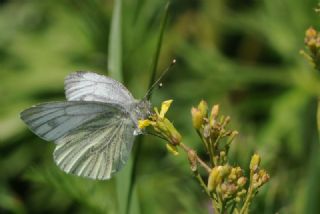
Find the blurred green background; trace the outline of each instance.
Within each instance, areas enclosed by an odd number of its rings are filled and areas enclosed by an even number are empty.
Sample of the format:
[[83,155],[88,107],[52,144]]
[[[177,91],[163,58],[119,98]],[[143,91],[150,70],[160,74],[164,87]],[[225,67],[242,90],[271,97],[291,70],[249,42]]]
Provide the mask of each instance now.
[[[299,53],[304,47],[304,32],[310,26],[318,27],[320,18],[314,11],[318,1],[311,0],[173,0],[171,6],[159,61],[159,73],[175,58],[178,62],[163,81],[164,86],[155,92],[152,103],[159,105],[164,99],[175,99],[168,115],[183,135],[185,143],[195,148],[201,153],[201,145],[191,125],[190,108],[204,98],[211,104],[220,104],[223,113],[232,116],[231,127],[241,132],[232,151],[232,163],[246,167],[253,152],[258,152],[262,157],[262,165],[270,172],[271,181],[263,187],[251,209],[252,213],[320,213],[320,158],[316,119],[317,97],[320,93],[320,82],[317,74]],[[38,103],[49,101],[64,100],[63,79],[70,72],[78,70],[90,70],[107,75],[109,32],[114,1],[108,0],[67,0],[63,1],[19,0],[0,0],[0,213],[119,213],[123,209],[121,200],[116,189],[119,185],[121,173],[109,181],[94,181],[63,174],[54,163],[52,157],[54,145],[43,141],[30,132],[19,118],[19,113],[24,109]],[[147,135],[143,141],[136,174],[137,189],[136,212],[145,213],[211,213],[209,202],[192,176],[184,154],[174,157],[166,151],[164,142]],[[162,16],[166,0],[123,0],[122,17],[122,57],[124,82],[137,98],[143,96],[147,89]]]

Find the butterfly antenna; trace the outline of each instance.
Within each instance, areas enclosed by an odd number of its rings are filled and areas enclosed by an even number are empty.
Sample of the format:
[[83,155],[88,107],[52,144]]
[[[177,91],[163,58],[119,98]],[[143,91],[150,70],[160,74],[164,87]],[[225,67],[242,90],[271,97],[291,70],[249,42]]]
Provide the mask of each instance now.
[[144,99],[145,99],[149,100],[151,96],[154,89],[162,79],[165,75],[173,66],[174,64],[175,66],[176,60],[177,59],[173,59],[170,65],[164,70],[160,76],[151,86],[148,90],[145,96],[144,95]]

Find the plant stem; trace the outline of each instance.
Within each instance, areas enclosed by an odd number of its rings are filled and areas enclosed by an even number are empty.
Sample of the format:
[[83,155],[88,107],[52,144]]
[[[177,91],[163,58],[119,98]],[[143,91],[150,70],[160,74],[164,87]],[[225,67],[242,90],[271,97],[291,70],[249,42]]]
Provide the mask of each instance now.
[[212,199],[212,207],[214,211],[214,214],[220,214],[219,209],[218,211],[217,205],[214,199]]
[[213,143],[212,145],[212,141],[210,137],[209,139],[209,155],[212,166],[214,167],[218,164],[215,163],[214,156],[215,156],[214,153],[215,149]]
[[200,174],[198,170],[194,170],[196,171],[193,171],[194,175],[198,181],[200,185],[205,191],[210,198],[212,197],[207,187]]
[[225,207],[226,205],[224,201],[221,201],[221,214],[224,214],[225,212]]
[[253,193],[253,190],[250,185],[248,192],[245,202],[239,213],[239,214],[243,214],[248,213],[248,210],[251,198]]
[[230,213],[232,214],[233,213],[236,206],[236,202],[234,201],[233,201],[231,206]]
[[243,206],[240,211],[239,214],[243,214],[248,213],[248,209],[250,204],[251,197],[252,198],[254,188],[253,190],[253,186],[252,182],[253,178],[253,172],[251,169],[250,174],[250,182],[247,195],[244,203]]
[[[198,170],[193,171],[193,172],[200,185],[205,191],[210,198],[211,198],[212,202],[212,207],[214,211],[215,214],[220,214],[217,204],[213,195],[213,194],[210,193]],[[195,153],[196,155],[196,159],[199,164],[209,173],[211,172],[211,168]],[[179,146],[187,153],[194,150],[189,147],[183,143],[181,141],[179,145]]]
[[[211,168],[195,153],[196,154],[196,159],[199,164],[209,173],[211,172]],[[195,152],[195,151],[181,142],[180,142],[179,146],[187,153],[190,151],[194,151]]]
[[[169,13],[169,11],[170,1],[168,1],[165,7],[165,10],[164,15],[161,22],[161,26],[160,33],[158,38],[156,51],[154,57],[151,71],[151,75],[148,89],[150,89],[155,81],[156,74],[159,58],[160,53],[163,39],[164,32],[168,17]],[[147,96],[147,100],[150,100],[152,93],[148,93]]]
[[207,142],[206,141],[203,136],[199,130],[196,131],[199,137],[200,137],[203,144],[207,152],[209,153],[208,146]]

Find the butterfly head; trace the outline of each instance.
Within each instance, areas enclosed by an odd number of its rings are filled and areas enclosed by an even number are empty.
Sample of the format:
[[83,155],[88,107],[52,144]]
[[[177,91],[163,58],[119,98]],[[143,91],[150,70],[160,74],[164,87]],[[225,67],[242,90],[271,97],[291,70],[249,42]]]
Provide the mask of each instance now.
[[134,111],[135,111],[136,116],[139,120],[142,119],[147,119],[151,114],[151,106],[152,108],[150,101],[145,99],[140,100],[138,103],[137,103]]
[[151,114],[151,105],[150,101],[146,100],[147,99],[142,99],[134,104],[133,109],[131,113],[131,115],[133,115],[136,127],[136,128],[133,133],[135,136],[141,134],[142,134],[142,130],[139,128],[138,127],[138,121],[141,120],[147,119]]

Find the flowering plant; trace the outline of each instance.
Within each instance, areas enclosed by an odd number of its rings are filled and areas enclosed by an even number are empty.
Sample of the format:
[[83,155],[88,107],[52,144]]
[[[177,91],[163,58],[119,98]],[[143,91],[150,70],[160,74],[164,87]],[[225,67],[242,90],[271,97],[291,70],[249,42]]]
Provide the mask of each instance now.
[[[236,213],[243,214],[249,212],[249,206],[261,187],[269,180],[269,175],[265,170],[260,168],[260,164],[261,158],[257,153],[252,156],[249,168],[250,170],[249,177],[246,177],[244,171],[241,167],[230,165],[228,159],[229,149],[238,133],[237,131],[228,130],[227,126],[230,121],[230,117],[218,116],[219,112],[219,106],[214,104],[209,114],[208,110],[208,106],[205,101],[201,101],[198,106],[191,109],[192,120],[193,126],[196,131],[209,158],[209,163],[207,163],[198,156],[196,151],[189,147],[183,142],[181,134],[177,131],[173,124],[165,115],[170,107],[172,100],[163,101],[160,111],[155,107],[154,112],[148,119],[139,121],[139,128],[144,129],[148,127],[153,129],[157,136],[167,141],[166,148],[174,155],[179,155],[178,148],[181,148],[187,155],[190,164],[190,168],[201,187],[206,193],[212,202],[212,207],[216,213]],[[199,167],[203,168],[205,172],[204,176],[200,174]],[[204,178],[208,178],[206,182]]]

